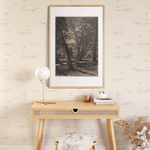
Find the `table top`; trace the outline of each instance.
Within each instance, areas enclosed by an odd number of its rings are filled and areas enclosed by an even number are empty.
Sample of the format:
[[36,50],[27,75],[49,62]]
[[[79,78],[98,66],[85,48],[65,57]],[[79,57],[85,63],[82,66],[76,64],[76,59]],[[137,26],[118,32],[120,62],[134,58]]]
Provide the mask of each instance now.
[[45,105],[41,103],[35,102],[34,103],[31,107],[31,109],[42,110],[40,109],[45,110],[50,110],[48,109],[55,110],[69,110],[75,108],[77,108],[81,110],[116,110],[120,109],[120,108],[117,103],[108,105],[109,104],[105,105],[104,104],[100,105],[97,105],[93,102],[84,102],[80,100],[76,100],[72,101],[73,100],[69,101],[69,100],[67,101],[46,101],[49,102],[54,102],[57,104],[49,104]]

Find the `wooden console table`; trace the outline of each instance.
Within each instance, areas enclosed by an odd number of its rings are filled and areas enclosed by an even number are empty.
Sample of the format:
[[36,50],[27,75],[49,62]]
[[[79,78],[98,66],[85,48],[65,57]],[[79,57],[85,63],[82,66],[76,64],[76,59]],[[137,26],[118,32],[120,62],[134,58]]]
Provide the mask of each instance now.
[[119,118],[120,118],[120,108],[117,103],[116,103],[112,105],[96,105],[92,102],[87,102],[79,101],[75,100],[77,101],[52,101],[57,103],[55,104],[50,104],[46,105],[39,103],[35,102],[31,107],[31,118],[38,119],[39,119],[39,124],[37,137],[36,146],[36,150],[41,150],[42,148],[42,143],[44,127],[45,119],[107,119],[108,133],[109,136],[110,150],[116,150],[116,146],[115,139],[113,123],[112,119]]

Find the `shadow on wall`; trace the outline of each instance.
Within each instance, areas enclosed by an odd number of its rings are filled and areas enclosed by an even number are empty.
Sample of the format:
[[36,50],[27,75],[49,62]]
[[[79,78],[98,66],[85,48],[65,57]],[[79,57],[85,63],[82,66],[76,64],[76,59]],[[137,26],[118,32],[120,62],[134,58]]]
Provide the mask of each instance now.
[[25,69],[21,69],[23,70],[19,70],[15,75],[15,77],[17,80],[24,81],[28,81],[34,78],[35,76],[35,72],[34,74],[33,70]]

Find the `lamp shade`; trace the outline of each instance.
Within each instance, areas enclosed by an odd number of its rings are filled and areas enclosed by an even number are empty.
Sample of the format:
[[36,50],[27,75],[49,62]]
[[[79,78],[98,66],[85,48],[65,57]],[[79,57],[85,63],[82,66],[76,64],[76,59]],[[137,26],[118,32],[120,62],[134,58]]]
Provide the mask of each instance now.
[[38,67],[35,72],[36,77],[40,80],[43,81],[47,80],[49,78],[50,74],[50,73],[49,69],[45,66],[40,66],[42,67]]

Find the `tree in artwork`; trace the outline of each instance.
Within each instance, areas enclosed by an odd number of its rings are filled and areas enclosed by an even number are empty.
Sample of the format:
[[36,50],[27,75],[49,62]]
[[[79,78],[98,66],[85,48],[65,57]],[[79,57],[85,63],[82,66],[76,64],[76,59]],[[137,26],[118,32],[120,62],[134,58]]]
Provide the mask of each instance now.
[[56,26],[55,27],[55,35],[56,40],[55,47],[55,60],[56,76],[98,76],[98,17],[56,17],[55,22]]

